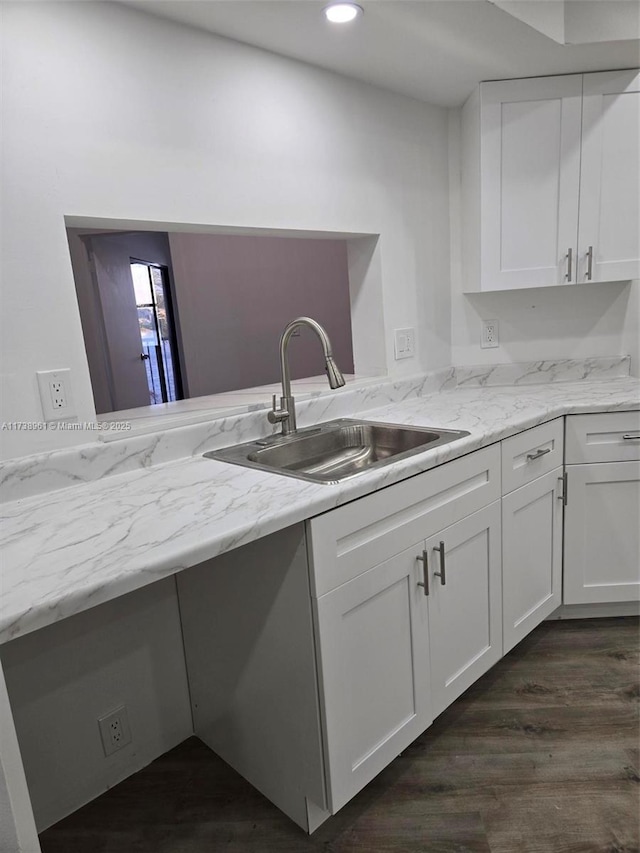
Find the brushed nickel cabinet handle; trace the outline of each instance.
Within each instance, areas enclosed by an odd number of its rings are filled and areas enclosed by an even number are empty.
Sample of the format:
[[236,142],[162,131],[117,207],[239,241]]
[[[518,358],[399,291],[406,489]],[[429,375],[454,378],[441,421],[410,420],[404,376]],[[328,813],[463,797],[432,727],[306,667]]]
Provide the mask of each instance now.
[[537,459],[551,452],[551,448],[547,448],[543,449],[541,448],[532,453],[527,454],[527,461],[532,461]]
[[445,586],[446,582],[446,577],[445,554],[445,545],[444,541],[440,541],[439,545],[432,550],[439,552],[440,556],[440,572],[434,572],[434,576],[440,577],[441,581],[441,585]]
[[568,282],[571,282],[572,276],[572,257],[573,253],[572,248],[569,248],[566,255],[567,261],[567,270],[565,278]]
[[424,595],[429,597],[429,588],[428,565],[428,552],[425,550],[423,550],[422,555],[419,555],[415,558],[423,563],[423,581],[418,581],[417,585],[424,588]]
[[586,254],[587,260],[587,268],[585,276],[586,280],[591,281],[593,272],[593,246],[589,246]]
[[560,494],[557,495],[558,499],[562,501],[564,506],[567,507],[568,493],[568,473],[565,471],[562,476],[558,478],[558,482],[562,484],[562,490]]

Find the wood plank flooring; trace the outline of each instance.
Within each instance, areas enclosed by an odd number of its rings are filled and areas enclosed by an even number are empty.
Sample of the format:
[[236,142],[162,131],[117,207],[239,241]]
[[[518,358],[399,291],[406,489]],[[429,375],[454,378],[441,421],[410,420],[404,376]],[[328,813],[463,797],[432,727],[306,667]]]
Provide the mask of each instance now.
[[42,853],[301,853],[318,850],[330,853],[582,853],[639,853],[640,748],[638,723],[639,621],[635,618],[545,622],[469,690],[375,780],[309,838],[197,739],[192,738],[41,835]]

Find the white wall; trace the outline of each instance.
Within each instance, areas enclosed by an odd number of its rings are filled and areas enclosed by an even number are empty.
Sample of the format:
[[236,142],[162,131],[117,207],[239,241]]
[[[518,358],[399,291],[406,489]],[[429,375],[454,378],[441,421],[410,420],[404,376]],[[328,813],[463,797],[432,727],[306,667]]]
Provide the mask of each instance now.
[[[2,645],[2,664],[38,832],[72,812],[190,736],[193,731],[175,580],[172,577]],[[133,742],[108,757],[104,755],[97,719],[124,704],[128,713]]]
[[[638,376],[638,281],[632,283],[616,282],[564,287],[463,295],[460,291],[452,291],[453,332],[452,337],[453,360],[457,364],[472,364],[532,361],[544,359],[630,354],[632,358],[632,372]],[[481,319],[499,319],[500,348],[480,349]]]
[[[450,167],[452,363],[459,365],[531,361],[558,358],[577,358],[593,356],[631,355],[631,370],[636,375],[640,375],[639,282],[613,282],[470,294],[463,293],[461,272],[460,235],[460,110],[451,110],[449,115]],[[499,348],[480,349],[482,319],[499,319]]]
[[[390,373],[400,374],[441,367],[450,362],[448,174],[446,111],[252,48],[163,21],[112,3],[3,3],[4,122],[2,288],[3,315],[2,340],[3,383],[1,421],[36,421],[42,418],[34,371],[70,366],[80,421],[93,417],[93,405],[65,232],[64,215],[148,221],[377,233],[383,290],[384,332]],[[2,432],[4,458],[87,441],[80,431],[61,433]],[[419,358],[393,362],[392,329],[416,325]],[[378,318],[380,305],[370,305],[373,318]]]

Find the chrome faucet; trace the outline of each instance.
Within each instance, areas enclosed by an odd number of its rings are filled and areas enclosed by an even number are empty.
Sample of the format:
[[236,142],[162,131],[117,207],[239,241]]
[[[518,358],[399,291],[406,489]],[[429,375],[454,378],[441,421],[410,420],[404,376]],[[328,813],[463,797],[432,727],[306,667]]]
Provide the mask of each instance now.
[[345,379],[333,359],[331,342],[324,328],[316,321],[307,317],[300,317],[287,324],[280,338],[280,358],[282,389],[279,408],[276,407],[276,394],[273,395],[272,409],[268,414],[268,419],[271,424],[281,423],[283,436],[295,433],[297,428],[294,398],[291,394],[291,382],[288,361],[288,344],[295,330],[301,326],[307,326],[315,332],[320,340],[325,358],[325,367],[330,387],[336,389],[345,385]]

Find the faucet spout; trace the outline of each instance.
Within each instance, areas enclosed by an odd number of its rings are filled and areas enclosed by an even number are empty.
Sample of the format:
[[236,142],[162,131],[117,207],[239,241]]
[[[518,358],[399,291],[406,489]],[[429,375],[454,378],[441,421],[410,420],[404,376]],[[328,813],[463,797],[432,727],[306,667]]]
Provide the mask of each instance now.
[[342,373],[336,364],[332,356],[327,356],[325,362],[325,368],[330,386],[332,389],[336,389],[345,385],[345,380]]
[[325,367],[330,387],[336,389],[345,385],[344,376],[334,361],[330,339],[325,329],[316,321],[308,317],[300,317],[287,324],[280,338],[280,358],[282,389],[282,395],[279,409],[274,408],[268,413],[268,418],[271,423],[282,423],[282,435],[286,435],[297,430],[295,407],[295,401],[291,393],[291,383],[288,359],[288,348],[289,342],[295,330],[302,326],[306,326],[314,331],[318,337],[322,346],[325,360]]

